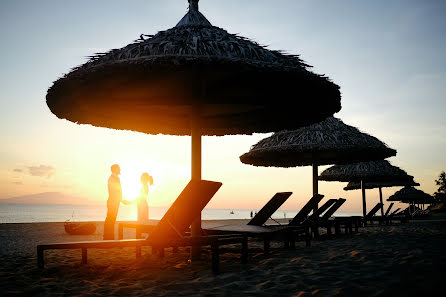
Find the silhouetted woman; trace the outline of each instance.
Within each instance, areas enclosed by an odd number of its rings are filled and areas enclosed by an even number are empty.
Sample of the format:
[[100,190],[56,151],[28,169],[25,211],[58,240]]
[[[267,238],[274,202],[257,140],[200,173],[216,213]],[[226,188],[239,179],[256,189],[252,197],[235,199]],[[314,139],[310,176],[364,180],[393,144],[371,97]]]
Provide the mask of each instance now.
[[139,223],[147,223],[148,221],[149,214],[148,213],[148,202],[147,202],[149,190],[149,184],[152,185],[153,183],[153,177],[151,176],[147,173],[142,173],[141,178],[142,187],[140,191],[140,194],[137,199],[137,219]]

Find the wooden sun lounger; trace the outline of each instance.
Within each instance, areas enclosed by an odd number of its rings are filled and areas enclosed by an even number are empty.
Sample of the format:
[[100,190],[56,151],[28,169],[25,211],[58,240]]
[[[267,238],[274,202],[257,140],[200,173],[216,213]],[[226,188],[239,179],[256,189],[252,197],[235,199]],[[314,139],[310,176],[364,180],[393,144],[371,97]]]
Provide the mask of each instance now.
[[311,198],[298,213],[287,225],[268,225],[258,226],[245,224],[233,225],[235,224],[210,226],[203,231],[209,234],[242,234],[242,235],[254,238],[261,238],[264,242],[264,252],[269,253],[270,243],[271,240],[283,240],[285,248],[291,247],[294,248],[296,239],[303,236],[305,239],[307,247],[311,245],[310,225],[302,222],[308,217],[308,215],[324,196],[318,194]]
[[[283,203],[291,196],[292,192],[277,192],[262,208],[248,223],[248,225],[261,226],[266,223],[266,222]],[[149,233],[153,230],[154,226],[153,225],[141,224],[134,222],[122,222],[118,224],[118,239],[123,239],[124,228],[132,228],[136,230],[136,238],[142,238],[142,233]]]
[[[337,217],[333,218],[334,213],[345,203],[346,199],[342,198],[332,199],[335,201],[329,209],[321,216],[315,221],[315,227],[325,227],[327,231],[327,237],[331,237],[333,233],[332,232],[332,228],[334,228],[334,235],[341,235],[341,227],[344,226],[345,234],[351,234],[352,232],[353,224],[355,227],[355,231],[358,232],[359,226],[358,220],[354,217]],[[316,228],[315,236],[319,235]]]
[[38,268],[44,268],[44,251],[54,249],[82,249],[82,262],[87,263],[87,249],[93,248],[136,247],[136,253],[137,257],[141,256],[140,251],[141,246],[152,246],[152,250],[158,251],[161,257],[164,255],[164,248],[168,247],[193,246],[211,246],[212,260],[212,269],[214,273],[219,273],[219,246],[224,245],[237,243],[241,243],[241,263],[247,263],[247,237],[242,235],[216,236],[205,236],[197,237],[185,236],[185,232],[222,185],[221,183],[201,180],[191,180],[163,217],[150,233],[147,239],[106,240],[102,241],[89,241],[58,243],[42,244],[37,246]]
[[283,203],[291,196],[292,192],[278,192],[269,200],[267,204],[265,204],[259,212],[247,223],[248,225],[261,226],[265,224],[269,218],[273,217],[272,216]]
[[380,224],[384,222],[383,221],[384,219],[380,216],[375,216],[375,215],[380,208],[381,210],[381,208],[383,204],[379,202],[375,205],[363,219],[363,222],[364,226],[367,226],[367,223],[369,220],[372,225],[374,221],[378,221]]

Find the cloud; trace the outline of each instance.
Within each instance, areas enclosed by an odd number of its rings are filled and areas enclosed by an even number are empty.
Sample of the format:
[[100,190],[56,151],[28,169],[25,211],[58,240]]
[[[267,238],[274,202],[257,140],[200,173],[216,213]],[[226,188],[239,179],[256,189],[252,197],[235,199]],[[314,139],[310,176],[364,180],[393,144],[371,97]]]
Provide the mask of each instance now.
[[23,172],[23,170],[18,168],[17,168],[12,171],[16,172],[20,172],[19,173]]
[[31,166],[27,167],[29,171],[29,174],[33,176],[45,177],[49,178],[54,174],[55,170],[52,166],[42,165],[38,166]]
[[23,185],[23,182],[13,182],[14,184],[19,185]]

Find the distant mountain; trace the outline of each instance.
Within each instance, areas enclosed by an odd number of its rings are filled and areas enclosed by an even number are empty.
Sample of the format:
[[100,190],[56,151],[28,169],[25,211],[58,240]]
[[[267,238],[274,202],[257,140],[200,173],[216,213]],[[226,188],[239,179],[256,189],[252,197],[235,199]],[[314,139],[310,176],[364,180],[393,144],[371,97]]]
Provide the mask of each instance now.
[[40,193],[7,198],[0,198],[0,203],[6,203],[29,204],[64,204],[81,205],[85,205],[98,204],[97,202],[93,202],[86,199],[73,196],[65,194],[58,192],[43,192],[45,193]]

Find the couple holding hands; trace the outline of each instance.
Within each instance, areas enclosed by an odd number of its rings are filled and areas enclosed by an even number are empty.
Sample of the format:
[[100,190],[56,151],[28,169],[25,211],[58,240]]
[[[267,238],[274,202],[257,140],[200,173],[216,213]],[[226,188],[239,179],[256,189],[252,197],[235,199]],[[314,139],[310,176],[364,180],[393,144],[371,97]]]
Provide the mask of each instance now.
[[[104,240],[110,240],[114,239],[114,229],[119,206],[121,202],[126,205],[134,202],[122,199],[122,190],[119,176],[121,172],[118,164],[115,164],[110,167],[112,173],[108,180],[108,190],[109,196],[107,202],[107,216],[104,225]],[[148,205],[147,201],[149,190],[149,184],[153,185],[153,177],[146,173],[141,174],[141,180],[142,186],[139,195],[136,200],[137,206],[137,213],[138,223],[148,223]]]

